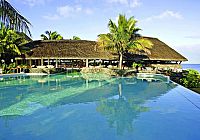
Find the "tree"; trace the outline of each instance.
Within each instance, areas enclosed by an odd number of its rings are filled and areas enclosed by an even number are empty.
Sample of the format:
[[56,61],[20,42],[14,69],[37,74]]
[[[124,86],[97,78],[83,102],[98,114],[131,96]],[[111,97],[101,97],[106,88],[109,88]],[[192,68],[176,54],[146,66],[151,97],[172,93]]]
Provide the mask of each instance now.
[[123,58],[123,54],[127,52],[127,51],[132,52],[141,51],[145,51],[146,53],[150,53],[149,49],[151,48],[153,44],[148,40],[141,37],[139,33],[138,35],[138,32],[140,29],[136,27],[136,25],[137,21],[133,18],[135,17],[131,17],[128,19],[126,19],[125,15],[121,15],[120,13],[118,20],[118,25],[117,25],[111,20],[109,21],[108,26],[110,33],[98,35],[98,41],[99,45],[104,47],[105,49],[117,52],[119,56],[119,67],[121,70],[122,66]]
[[74,35],[72,40],[81,40],[81,38],[76,36],[75,37]]
[[28,26],[32,24],[16,10],[10,3],[5,0],[0,0],[0,21],[8,28],[14,30],[18,32],[22,32],[27,33],[27,31],[30,36],[31,36],[30,30]]
[[[56,32],[56,31],[52,32],[51,31],[45,31],[45,34],[41,34],[41,38],[42,40],[62,40],[63,38],[61,35]],[[47,34],[45,35],[45,34]],[[46,36],[47,35],[47,36]]]
[[10,58],[15,56],[16,55],[20,55],[21,53],[21,52],[20,48],[19,48],[21,44],[26,42],[25,36],[24,36],[21,34],[20,34],[13,30],[6,28],[3,23],[2,23],[0,27],[0,49],[1,59],[6,60],[8,60],[5,62],[9,64],[8,59],[10,62]]

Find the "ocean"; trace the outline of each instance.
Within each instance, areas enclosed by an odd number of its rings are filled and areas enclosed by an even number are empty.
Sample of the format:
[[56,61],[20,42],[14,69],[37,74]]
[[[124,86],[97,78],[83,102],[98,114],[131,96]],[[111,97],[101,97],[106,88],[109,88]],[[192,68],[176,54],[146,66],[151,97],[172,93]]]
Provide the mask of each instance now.
[[194,69],[200,72],[200,64],[181,64],[183,69],[185,70],[188,69]]

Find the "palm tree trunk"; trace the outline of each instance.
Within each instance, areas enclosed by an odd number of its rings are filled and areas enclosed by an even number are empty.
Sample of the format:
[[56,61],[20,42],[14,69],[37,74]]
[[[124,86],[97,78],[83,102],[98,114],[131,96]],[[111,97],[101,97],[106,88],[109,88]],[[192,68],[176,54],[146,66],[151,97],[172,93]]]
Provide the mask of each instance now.
[[119,57],[120,57],[119,62],[119,68],[122,69],[123,56],[123,53],[120,52]]

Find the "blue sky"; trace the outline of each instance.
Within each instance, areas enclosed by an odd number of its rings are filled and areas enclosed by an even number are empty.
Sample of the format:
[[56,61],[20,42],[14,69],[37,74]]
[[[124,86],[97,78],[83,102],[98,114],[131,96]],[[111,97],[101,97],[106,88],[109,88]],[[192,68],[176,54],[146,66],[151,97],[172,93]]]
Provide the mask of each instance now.
[[200,27],[199,29],[200,21],[200,0],[8,0],[14,7],[32,23],[31,31],[32,33],[33,39],[40,39],[40,35],[47,30],[56,31],[62,35],[66,39],[72,38],[74,35],[78,36],[82,39],[91,40],[96,40],[98,34],[108,32],[107,26],[109,19],[116,21],[119,13],[124,14],[128,17],[133,16],[138,20],[137,26],[142,29],[141,34],[145,36],[149,36],[158,38],[189,59],[188,63],[196,63],[200,64]]

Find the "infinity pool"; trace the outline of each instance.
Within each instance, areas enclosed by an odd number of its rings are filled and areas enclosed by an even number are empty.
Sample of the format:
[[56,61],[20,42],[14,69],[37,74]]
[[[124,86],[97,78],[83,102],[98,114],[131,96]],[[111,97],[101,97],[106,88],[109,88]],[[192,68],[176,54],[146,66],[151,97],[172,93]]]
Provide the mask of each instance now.
[[83,79],[82,77],[70,77],[66,75],[55,75],[53,76],[46,76],[42,77],[34,76],[29,77],[1,78],[0,83],[0,140],[88,140],[153,140],[157,139],[164,140],[196,140],[200,139],[200,96],[197,94],[181,86],[169,81],[131,78],[105,78],[106,80]]

